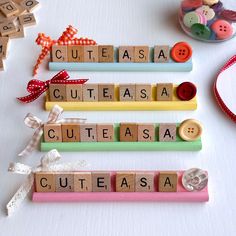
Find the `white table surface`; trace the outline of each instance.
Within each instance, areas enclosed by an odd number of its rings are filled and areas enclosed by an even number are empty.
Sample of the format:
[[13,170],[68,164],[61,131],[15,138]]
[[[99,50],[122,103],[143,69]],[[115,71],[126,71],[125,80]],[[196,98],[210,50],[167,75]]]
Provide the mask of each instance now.
[[[235,39],[221,44],[207,44],[193,40],[185,35],[178,25],[176,13],[179,5],[179,1],[169,0],[128,0],[113,1],[107,0],[97,1],[93,0],[47,1],[41,1],[41,7],[36,13],[38,25],[26,30],[26,38],[12,40],[8,57],[5,63],[6,71],[0,73],[0,131],[0,208],[0,235],[8,236],[45,235],[146,235],[150,236],[163,235],[223,235],[232,236],[236,234],[236,205],[235,169],[236,164],[235,149],[236,127],[234,123],[227,119],[216,104],[212,91],[212,85],[216,74],[219,69],[236,51]],[[68,117],[78,116],[87,117],[90,122],[119,122],[123,121],[150,122],[177,122],[189,118],[197,118],[204,124],[203,149],[199,152],[135,152],[63,153],[63,161],[75,161],[79,159],[85,159],[89,164],[89,169],[104,170],[127,170],[136,169],[151,170],[155,169],[168,170],[187,169],[193,167],[198,167],[209,171],[209,183],[210,201],[206,203],[77,203],[31,203],[30,196],[24,202],[19,210],[10,218],[6,217],[5,206],[26,177],[7,173],[8,163],[18,161],[33,166],[37,165],[43,153],[36,152],[29,158],[20,158],[16,155],[21,151],[34,132],[23,124],[23,119],[28,112],[32,113],[45,120],[49,114],[43,110],[43,96],[34,103],[26,105],[19,104],[15,98],[26,94],[26,86],[32,75],[32,68],[41,49],[34,42],[38,32],[44,32],[53,38],[57,38],[69,23],[79,28],[79,36],[86,36],[94,39],[100,44],[129,45],[138,45],[173,44],[179,41],[187,41],[193,46],[194,54],[194,70],[190,73],[86,73],[76,72],[70,73],[72,78],[87,77],[92,82],[148,82],[152,83],[161,82],[169,82],[180,83],[187,80],[195,83],[198,88],[199,107],[197,111],[173,112],[65,112],[63,116]],[[41,80],[50,79],[55,73],[47,71],[45,62],[40,68],[37,78]],[[227,1],[236,7],[235,0]]]

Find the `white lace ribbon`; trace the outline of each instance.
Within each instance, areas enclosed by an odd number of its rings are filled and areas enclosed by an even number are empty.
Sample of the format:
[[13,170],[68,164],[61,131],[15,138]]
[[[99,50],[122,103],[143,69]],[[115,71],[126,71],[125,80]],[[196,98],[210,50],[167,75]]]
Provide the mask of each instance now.
[[53,149],[44,156],[41,159],[41,164],[34,168],[31,167],[20,163],[10,163],[8,170],[9,171],[14,173],[19,174],[27,175],[27,179],[25,181],[20,187],[9,202],[6,207],[8,216],[12,215],[21,204],[23,202],[27,195],[30,191],[34,183],[34,173],[41,171],[76,171],[87,165],[85,160],[80,160],[74,163],[56,163],[60,160],[61,156],[57,150]]
[[83,118],[67,118],[59,120],[58,121],[58,117],[62,114],[63,110],[64,109],[57,105],[55,105],[50,112],[48,117],[48,121],[44,123],[39,118],[35,116],[30,113],[27,114],[24,120],[24,123],[29,127],[36,130],[31,139],[27,145],[22,152],[17,155],[19,156],[26,157],[36,149],[39,142],[43,133],[43,128],[44,124],[57,123],[83,123],[87,120]]

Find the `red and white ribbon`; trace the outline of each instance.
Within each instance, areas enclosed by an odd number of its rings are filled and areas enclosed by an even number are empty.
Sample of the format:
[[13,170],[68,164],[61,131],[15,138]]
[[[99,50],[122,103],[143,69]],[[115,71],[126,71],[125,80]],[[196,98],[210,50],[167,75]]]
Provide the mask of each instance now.
[[31,139],[27,145],[24,149],[18,156],[26,157],[30,154],[36,149],[39,142],[43,133],[43,130],[44,124],[57,123],[83,123],[87,120],[83,118],[67,118],[59,120],[58,119],[61,114],[62,114],[63,110],[64,109],[57,105],[55,105],[50,112],[48,117],[48,121],[44,123],[38,118],[30,113],[27,114],[24,120],[24,123],[29,127],[36,130]]
[[53,44],[54,45],[96,45],[96,41],[86,38],[76,38],[75,35],[77,34],[78,30],[73,27],[74,26],[69,25],[59,38],[58,40],[53,40],[48,36],[47,36],[43,33],[39,33],[37,38],[36,41],[37,44],[42,46],[42,50],[38,58],[35,67],[34,65],[33,75],[36,75],[38,70],[39,66],[50,51]]
[[27,90],[30,94],[26,96],[17,98],[20,101],[24,103],[29,103],[35,100],[42,94],[49,89],[49,85],[52,84],[83,84],[87,82],[89,80],[87,79],[83,79],[71,80],[67,80],[70,78],[68,74],[65,70],[62,70],[51,79],[46,81],[42,81],[34,79],[34,80],[29,81],[28,85],[27,86]]
[[9,202],[6,207],[7,209],[7,216],[11,216],[24,200],[30,191],[34,183],[34,175],[36,172],[43,171],[76,171],[87,165],[85,161],[84,160],[80,160],[74,163],[58,163],[61,157],[57,150],[53,149],[44,156],[41,159],[41,164],[33,168],[27,165],[26,165],[19,163],[10,163],[8,170],[8,171],[13,173],[27,175],[27,179],[25,181],[20,187]]
[[[232,98],[228,97],[222,97],[223,94],[220,91],[222,84],[228,82],[226,79],[231,80],[229,79],[236,80],[236,55],[235,55],[224,65],[218,74],[213,86],[213,89],[216,100],[218,104],[223,111],[223,112],[229,116],[229,118],[235,122],[236,122],[236,116],[235,112],[236,104],[235,100],[229,100]],[[235,88],[232,88],[232,84],[230,90],[236,91],[235,90]]]

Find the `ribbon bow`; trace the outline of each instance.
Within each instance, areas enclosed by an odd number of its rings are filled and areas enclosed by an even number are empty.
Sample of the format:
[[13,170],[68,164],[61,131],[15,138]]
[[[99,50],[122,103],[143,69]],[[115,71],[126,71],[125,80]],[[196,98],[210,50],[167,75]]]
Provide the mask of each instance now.
[[14,172],[12,173],[27,175],[27,179],[25,181],[20,187],[9,202],[6,207],[8,216],[12,215],[17,208],[19,207],[30,191],[34,183],[34,173],[41,171],[76,171],[87,165],[85,161],[83,160],[78,161],[74,163],[56,163],[60,160],[61,156],[58,152],[57,150],[53,149],[44,156],[41,159],[41,164],[37,166],[34,168],[30,167],[30,166],[19,163],[10,163],[8,170],[10,172]]
[[28,144],[24,149],[18,156],[22,156],[25,157],[27,156],[35,150],[40,140],[43,133],[43,128],[44,124],[57,123],[83,123],[87,120],[83,118],[67,118],[59,120],[58,119],[58,118],[63,111],[63,110],[64,109],[57,105],[55,105],[50,112],[48,117],[48,121],[45,123],[44,123],[38,118],[30,113],[27,114],[24,120],[24,123],[29,127],[36,130]]
[[73,27],[74,26],[69,25],[59,38],[58,40],[53,40],[48,36],[47,36],[43,33],[39,33],[37,39],[36,38],[36,43],[42,47],[42,50],[38,58],[33,70],[33,75],[36,75],[38,70],[39,66],[44,59],[50,51],[53,44],[54,45],[96,45],[96,43],[94,40],[86,38],[75,38],[76,33],[77,35],[78,30]]
[[24,103],[29,103],[35,100],[42,94],[49,89],[49,85],[52,84],[83,84],[87,82],[88,80],[88,79],[68,80],[70,78],[68,74],[65,70],[62,70],[51,79],[46,81],[34,80],[36,79],[29,81],[29,82],[27,86],[27,90],[30,94],[26,96],[17,98],[20,101]]

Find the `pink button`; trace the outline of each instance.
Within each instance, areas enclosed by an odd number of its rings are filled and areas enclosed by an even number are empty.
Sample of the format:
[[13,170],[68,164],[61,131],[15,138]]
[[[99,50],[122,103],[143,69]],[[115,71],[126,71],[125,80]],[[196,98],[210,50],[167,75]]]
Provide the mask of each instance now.
[[227,39],[231,37],[233,33],[233,29],[230,23],[224,20],[220,19],[216,20],[211,26],[211,28],[215,33],[217,37],[217,39],[222,40]]

